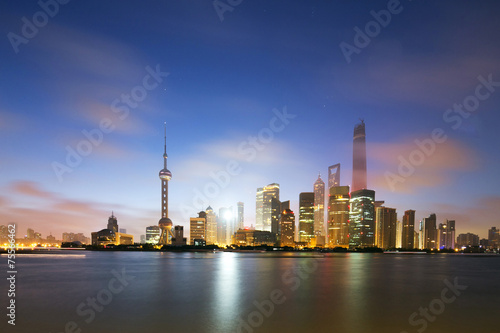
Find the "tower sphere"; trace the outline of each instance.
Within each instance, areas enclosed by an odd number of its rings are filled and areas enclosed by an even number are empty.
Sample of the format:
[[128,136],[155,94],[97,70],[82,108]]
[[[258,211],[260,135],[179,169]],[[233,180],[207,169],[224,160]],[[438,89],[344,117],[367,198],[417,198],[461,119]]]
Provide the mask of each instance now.
[[172,176],[172,173],[167,169],[162,169],[159,173],[159,177],[160,179],[168,181],[171,180]]
[[168,218],[161,218],[159,222],[159,224],[158,222],[160,228],[170,227],[174,226],[173,225],[172,221]]

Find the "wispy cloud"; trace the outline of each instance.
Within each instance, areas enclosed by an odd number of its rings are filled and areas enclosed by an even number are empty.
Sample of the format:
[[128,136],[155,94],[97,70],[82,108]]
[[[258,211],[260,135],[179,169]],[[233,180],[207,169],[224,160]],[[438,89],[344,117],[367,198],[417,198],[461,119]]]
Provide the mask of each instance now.
[[[476,170],[480,164],[480,158],[476,152],[461,144],[448,138],[447,142],[437,144],[434,152],[428,156],[424,154],[423,164],[419,165],[412,165],[415,170],[410,176],[405,176],[403,182],[398,182],[397,187],[397,192],[415,193],[424,188],[443,186],[451,183],[456,180],[453,172],[466,172]],[[399,176],[398,169],[401,164],[402,159],[409,161],[410,154],[420,148],[415,143],[409,140],[399,143],[371,143],[368,151],[369,157],[374,163],[371,181],[375,188],[386,190],[392,189],[386,177],[386,172],[390,172]]]
[[[41,232],[44,238],[51,232],[59,240],[63,232],[81,232],[90,237],[90,232],[106,228],[107,218],[113,209],[118,217],[120,228],[127,228],[127,231],[136,235],[144,234],[144,227],[155,223],[156,213],[145,209],[138,210],[132,207],[127,207],[117,204],[110,205],[89,201],[63,198],[59,194],[43,189],[41,185],[35,182],[25,181],[9,183],[6,187],[12,195],[9,199],[0,197],[0,220],[2,224],[14,222],[18,224],[18,232],[17,237],[23,237],[24,231],[29,227]],[[138,220],[142,220],[144,224],[136,224]],[[120,212],[126,212],[126,214],[120,215]]]

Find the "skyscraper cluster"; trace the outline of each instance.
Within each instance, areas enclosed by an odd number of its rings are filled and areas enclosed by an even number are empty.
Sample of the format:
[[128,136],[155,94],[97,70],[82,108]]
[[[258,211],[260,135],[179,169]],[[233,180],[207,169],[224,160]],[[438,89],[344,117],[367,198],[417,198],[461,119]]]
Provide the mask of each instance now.
[[[256,189],[255,228],[244,228],[244,202],[238,202],[235,207],[221,207],[217,215],[210,205],[196,217],[190,218],[190,245],[197,245],[266,245],[343,248],[352,249],[378,247],[384,249],[455,249],[455,221],[451,219],[437,225],[436,213],[417,223],[415,210],[407,209],[399,222],[396,208],[386,207],[383,201],[376,201],[374,190],[367,187],[366,139],[365,124],[362,119],[354,128],[353,137],[353,166],[351,186],[341,185],[340,164],[335,164],[328,167],[328,188],[320,175],[312,185],[312,192],[303,192],[298,195],[299,208],[298,215],[290,209],[290,200],[280,201],[280,184],[272,183]],[[164,158],[164,166],[159,175],[161,180],[161,206],[162,216],[157,226],[147,227],[145,239],[147,243],[165,245],[173,244],[182,245],[186,244],[182,226],[176,226],[172,232],[173,223],[168,217],[168,183],[173,175],[167,168],[166,137],[165,133]],[[475,244],[481,241],[472,234],[461,234],[458,244]],[[490,231],[489,244],[499,244],[498,230],[493,227]],[[115,231],[117,223],[110,218],[107,229]]]

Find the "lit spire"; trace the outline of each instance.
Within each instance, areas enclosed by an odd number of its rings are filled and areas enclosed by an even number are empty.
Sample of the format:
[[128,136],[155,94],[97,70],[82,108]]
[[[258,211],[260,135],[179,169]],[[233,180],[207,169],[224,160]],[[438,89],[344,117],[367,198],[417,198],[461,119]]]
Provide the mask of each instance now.
[[164,155],[163,153],[164,161],[164,169],[167,169],[167,159],[168,155],[167,157],[166,146],[166,122],[164,122]]

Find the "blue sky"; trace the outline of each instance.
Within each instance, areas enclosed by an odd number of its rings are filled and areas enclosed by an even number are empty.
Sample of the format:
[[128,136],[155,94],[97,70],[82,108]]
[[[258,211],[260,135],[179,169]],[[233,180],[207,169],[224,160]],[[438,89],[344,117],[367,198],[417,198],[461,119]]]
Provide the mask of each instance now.
[[[16,51],[8,37],[10,32],[22,37],[23,17],[30,21],[43,9],[35,2],[21,1],[1,4],[3,41],[0,45],[2,79],[0,83],[0,223],[18,222],[22,234],[29,225],[45,236],[50,232],[59,238],[62,232],[91,232],[104,227],[112,209],[121,227],[138,237],[146,226],[156,224],[160,216],[160,183],[157,172],[162,168],[163,122],[167,122],[168,165],[173,175],[170,185],[170,216],[175,224],[188,225],[189,218],[203,207],[192,203],[194,196],[212,181],[210,172],[219,173],[233,160],[242,169],[208,201],[216,209],[244,201],[246,225],[255,223],[255,188],[274,182],[281,184],[281,200],[291,200],[296,211],[299,192],[310,191],[319,171],[326,181],[327,166],[341,162],[341,184],[351,185],[352,130],[359,118],[365,119],[368,151],[368,186],[376,191],[376,198],[397,209],[399,217],[408,209],[415,209],[417,220],[436,212],[439,222],[456,218],[458,232],[474,232],[485,238],[488,227],[498,225],[499,208],[498,145],[496,127],[500,120],[500,88],[493,87],[486,99],[457,126],[443,118],[448,109],[475,95],[479,77],[500,81],[498,30],[500,5],[494,1],[400,1],[398,12],[348,63],[340,47],[343,42],[354,46],[355,26],[363,30],[374,18],[370,11],[387,10],[389,1],[244,1],[223,14],[222,22],[210,1],[148,1],[71,1],[58,7],[57,13]],[[433,130],[441,128],[448,138],[392,190],[385,176],[388,171],[398,176],[399,156],[407,159],[418,147],[413,140],[428,140]],[[54,162],[65,163],[68,146],[74,149],[86,138],[81,132],[96,130],[104,119],[114,126],[78,165],[59,179],[53,169]],[[269,127],[271,119],[284,110],[295,116],[249,161],[237,148]],[[140,90],[148,73],[147,67],[170,73],[134,107],[129,107],[128,116],[113,111],[113,101]]]

